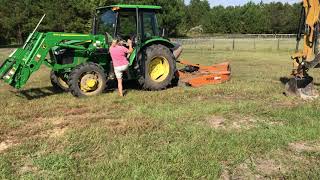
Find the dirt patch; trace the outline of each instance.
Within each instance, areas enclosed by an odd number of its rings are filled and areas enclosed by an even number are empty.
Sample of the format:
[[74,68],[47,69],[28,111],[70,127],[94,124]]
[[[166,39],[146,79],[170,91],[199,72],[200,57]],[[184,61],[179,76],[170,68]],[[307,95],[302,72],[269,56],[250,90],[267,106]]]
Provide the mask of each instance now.
[[38,168],[29,160],[24,160],[25,164],[19,169],[19,174],[23,174],[31,172],[37,172],[38,170]]
[[60,137],[67,131],[69,124],[63,117],[39,117],[26,122],[23,126],[17,128],[13,131],[11,131],[8,135],[14,139],[18,139],[16,140],[20,142],[26,141],[29,138],[38,137],[42,138],[53,137]]
[[301,153],[302,152],[320,152],[320,143],[318,142],[293,142],[295,143],[291,143],[288,145],[291,150]]
[[279,121],[269,121],[271,120],[262,119],[250,116],[238,116],[236,115],[226,118],[222,116],[214,115],[212,116],[207,118],[206,121],[206,125],[214,129],[229,130],[237,130],[241,131],[242,130],[248,130],[257,127],[258,125],[262,125],[262,124],[270,126],[280,126],[284,125],[283,122]]
[[66,132],[68,129],[68,127],[64,127],[60,128],[61,127],[57,127],[53,129],[46,132],[46,135],[47,133],[49,137],[54,138],[62,137]]
[[[41,131],[40,136],[45,137],[55,138],[63,136],[68,129],[69,129],[68,127],[70,124],[65,118],[61,117],[52,117],[50,118],[38,118],[38,122],[40,122],[39,126],[41,126],[44,127],[42,132]],[[49,127],[50,128],[45,128],[46,123]]]
[[117,134],[126,134],[129,132],[143,132],[152,129],[158,129],[159,127],[157,123],[148,119],[143,117],[139,118],[121,119],[116,118],[112,118],[108,112],[102,113],[93,113],[88,112],[81,114],[71,114],[61,117],[45,118],[39,121],[44,123],[45,122],[49,124],[50,128],[42,132],[41,131],[41,136],[46,137],[50,137],[54,138],[61,137],[70,129],[74,129],[85,128],[92,126],[96,124],[97,125],[102,126],[109,130],[109,132]]
[[62,124],[66,122],[65,121],[64,118],[60,117],[58,118],[53,118],[49,119],[49,122],[54,125],[57,126]]
[[232,121],[231,128],[234,129],[250,129],[256,126],[257,125],[255,125],[257,121],[254,118],[250,117],[244,117],[240,118],[237,120],[233,122]]
[[17,145],[17,143],[12,140],[9,139],[1,142],[0,143],[0,153],[1,153],[10,148],[14,146],[15,145]]
[[236,168],[231,169],[226,166],[224,166],[222,173],[219,179],[223,180],[238,179],[261,179],[262,177],[261,175],[257,174],[250,168],[250,164],[251,164],[250,160],[246,160],[246,161],[242,163],[235,167]]
[[278,150],[271,151],[266,154],[246,159],[245,161],[233,167],[223,165],[224,169],[221,174],[220,179],[271,179],[281,179],[294,172],[303,170],[307,171],[311,169],[315,166],[319,165],[317,158],[310,156],[306,156],[300,153],[293,151],[288,151],[288,149],[280,149]]
[[235,117],[231,119],[227,119],[221,116],[213,116],[207,119],[208,126],[215,129],[234,130],[245,130],[250,129],[256,126],[256,122],[257,122],[254,118],[250,117]]
[[210,99],[206,96],[199,95],[199,96],[194,97],[197,99],[195,100],[202,101]]
[[231,179],[231,177],[228,170],[224,168],[223,167],[222,172],[219,179],[222,180],[227,180]]
[[256,159],[255,166],[256,166],[255,168],[259,173],[264,175],[265,176],[271,176],[275,174],[283,174],[287,172],[286,166],[285,166],[280,162],[273,159],[258,159],[257,161]]
[[[234,168],[230,170],[226,168],[224,173],[221,174],[220,179],[263,179],[269,177],[276,177],[277,175],[286,173],[288,171],[282,166],[284,165],[280,163],[273,159],[247,159],[242,163],[238,165]],[[225,175],[228,174],[228,176]]]
[[207,120],[210,127],[216,129],[220,129],[220,128],[224,129],[225,128],[225,124],[226,120],[224,117],[220,116],[213,116],[209,118],[207,119],[209,120]]

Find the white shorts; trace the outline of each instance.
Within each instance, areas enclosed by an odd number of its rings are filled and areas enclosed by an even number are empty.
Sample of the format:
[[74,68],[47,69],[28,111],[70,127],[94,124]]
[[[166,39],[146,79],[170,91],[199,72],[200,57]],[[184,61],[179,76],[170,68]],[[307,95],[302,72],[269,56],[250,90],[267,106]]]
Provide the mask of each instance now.
[[123,71],[124,73],[128,68],[129,64],[126,65],[114,67],[114,71],[117,79],[121,79],[123,75]]

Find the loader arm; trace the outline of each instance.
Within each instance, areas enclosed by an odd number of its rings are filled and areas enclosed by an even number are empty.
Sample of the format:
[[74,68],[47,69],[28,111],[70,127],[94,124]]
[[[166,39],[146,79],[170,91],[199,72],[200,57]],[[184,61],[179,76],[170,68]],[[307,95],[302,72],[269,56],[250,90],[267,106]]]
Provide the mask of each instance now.
[[47,54],[52,48],[57,46],[62,47],[74,49],[84,50],[88,54],[95,51],[96,47],[92,45],[85,47],[81,45],[68,44],[67,42],[72,40],[83,41],[88,41],[93,42],[97,41],[94,35],[88,34],[82,34],[62,33],[52,32],[44,33],[34,32],[28,39],[28,43],[26,43],[24,47],[16,49],[3,63],[0,68],[0,79],[14,87],[18,89],[24,86],[30,77],[32,73],[38,70],[42,64],[44,64],[52,68],[57,63],[52,59],[47,59]]

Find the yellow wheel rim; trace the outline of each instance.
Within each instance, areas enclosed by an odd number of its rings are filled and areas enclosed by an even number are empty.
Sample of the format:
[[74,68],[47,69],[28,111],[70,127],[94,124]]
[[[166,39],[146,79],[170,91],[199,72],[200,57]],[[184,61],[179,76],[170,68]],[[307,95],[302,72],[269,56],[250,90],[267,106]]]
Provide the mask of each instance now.
[[58,77],[58,81],[61,86],[67,89],[69,88],[68,84],[65,82],[67,81],[65,81],[60,77]]
[[156,82],[161,82],[165,80],[168,76],[170,71],[170,66],[168,60],[164,57],[154,57],[149,64],[148,73],[151,79]]
[[93,88],[97,82],[97,80],[95,79],[90,79],[86,81],[86,86],[90,88]]
[[84,75],[81,79],[80,83],[80,87],[83,92],[91,92],[96,90],[100,87],[98,86],[99,84],[99,78],[94,74],[88,74]]

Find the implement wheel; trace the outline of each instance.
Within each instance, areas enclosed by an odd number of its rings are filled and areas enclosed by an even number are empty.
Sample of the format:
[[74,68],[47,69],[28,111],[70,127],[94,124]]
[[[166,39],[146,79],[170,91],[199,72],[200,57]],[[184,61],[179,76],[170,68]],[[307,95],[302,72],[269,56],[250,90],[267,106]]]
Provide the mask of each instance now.
[[68,91],[69,89],[69,88],[66,78],[65,79],[64,74],[61,74],[57,72],[53,71],[51,71],[50,76],[51,83],[54,89],[54,90],[59,91]]
[[159,45],[153,45],[146,48],[145,53],[145,57],[142,61],[142,65],[144,60],[144,65],[141,66],[142,70],[141,71],[143,75],[140,77],[139,81],[143,88],[149,90],[159,90],[164,89],[170,85],[174,77],[175,67],[175,62],[173,54],[170,50],[170,49],[163,45],[157,44]]
[[106,77],[104,73],[104,70],[98,64],[92,63],[85,63],[87,64],[82,64],[77,67],[73,69],[69,76],[69,80],[68,83],[70,88],[70,92],[76,97],[80,97],[97,95],[102,93],[104,90],[106,86]]

